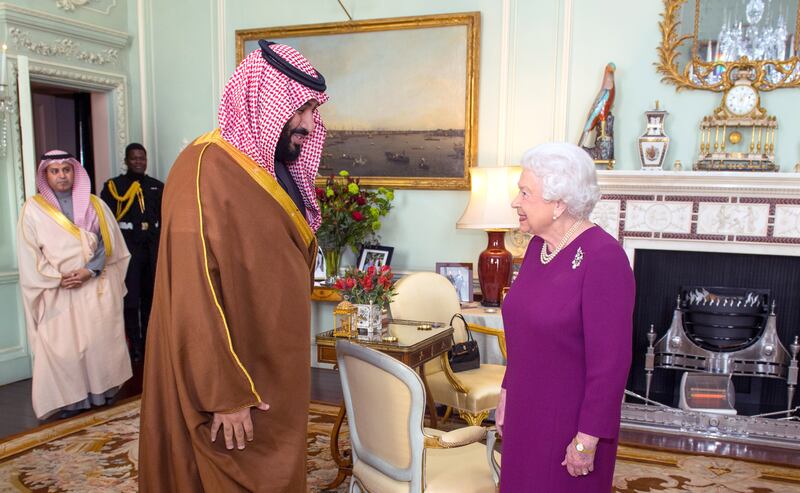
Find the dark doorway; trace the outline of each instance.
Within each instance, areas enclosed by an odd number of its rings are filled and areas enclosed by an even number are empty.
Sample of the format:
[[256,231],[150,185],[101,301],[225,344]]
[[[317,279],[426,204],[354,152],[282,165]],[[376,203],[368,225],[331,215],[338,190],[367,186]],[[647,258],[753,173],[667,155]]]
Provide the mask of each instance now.
[[93,149],[92,128],[91,93],[72,89],[32,82],[31,87],[33,111],[34,140],[37,163],[40,156],[49,150],[58,149],[72,153],[81,162],[89,175],[93,191],[95,187],[95,162]]

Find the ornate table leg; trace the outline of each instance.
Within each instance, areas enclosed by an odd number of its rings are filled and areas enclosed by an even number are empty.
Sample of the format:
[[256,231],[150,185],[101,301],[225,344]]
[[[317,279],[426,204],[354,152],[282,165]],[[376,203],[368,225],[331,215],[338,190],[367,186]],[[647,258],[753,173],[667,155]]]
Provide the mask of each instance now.
[[343,401],[340,406],[340,409],[330,435],[330,443],[331,455],[338,467],[338,473],[335,479],[323,489],[330,490],[337,488],[348,476],[352,474],[352,460],[349,456],[349,452],[340,453],[339,446],[339,436],[341,427],[346,415],[346,409]]
[[426,401],[431,422],[431,428],[435,429],[438,427],[436,406],[425,376],[424,364],[419,367],[419,373],[425,389],[426,393]]

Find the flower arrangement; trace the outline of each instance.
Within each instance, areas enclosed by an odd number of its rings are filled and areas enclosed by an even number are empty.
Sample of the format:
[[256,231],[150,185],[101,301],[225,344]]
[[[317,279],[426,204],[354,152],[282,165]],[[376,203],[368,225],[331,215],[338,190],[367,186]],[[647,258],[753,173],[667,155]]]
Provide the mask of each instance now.
[[343,277],[336,280],[334,287],[340,291],[344,299],[355,304],[374,304],[382,307],[388,305],[395,294],[395,287],[392,279],[393,275],[390,267],[385,265],[379,268],[371,266],[365,271],[352,267],[348,269]]
[[393,191],[382,187],[372,190],[363,189],[359,184],[359,179],[351,177],[347,171],[343,170],[336,176],[329,176],[324,187],[316,187],[316,194],[321,208],[322,222],[317,232],[317,239],[322,250],[341,249],[348,245],[356,254],[362,245],[377,243],[377,232],[381,227],[380,219],[390,211],[394,195]]

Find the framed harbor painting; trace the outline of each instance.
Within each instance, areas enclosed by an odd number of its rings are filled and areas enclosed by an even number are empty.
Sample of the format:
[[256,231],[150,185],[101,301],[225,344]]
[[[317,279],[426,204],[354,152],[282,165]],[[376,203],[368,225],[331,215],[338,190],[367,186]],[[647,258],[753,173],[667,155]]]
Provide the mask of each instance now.
[[242,30],[236,31],[237,64],[246,54],[258,49],[258,39],[265,39],[289,45],[299,50],[325,76],[329,101],[319,108],[328,133],[320,166],[320,175],[330,175],[345,170],[365,185],[421,189],[469,189],[468,168],[475,163],[477,147],[477,106],[478,100],[480,12],[382,19]]

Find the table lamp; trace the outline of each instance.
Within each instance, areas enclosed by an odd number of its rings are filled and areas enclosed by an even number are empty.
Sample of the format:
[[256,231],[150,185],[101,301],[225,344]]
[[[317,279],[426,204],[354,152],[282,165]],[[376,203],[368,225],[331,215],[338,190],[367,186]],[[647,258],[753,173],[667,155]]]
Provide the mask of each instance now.
[[479,256],[478,269],[478,276],[482,294],[482,305],[487,306],[500,306],[502,289],[510,285],[512,270],[512,254],[505,249],[504,240],[505,231],[519,227],[518,215],[510,205],[517,192],[517,182],[522,168],[514,166],[502,167],[470,167],[471,185],[471,192],[468,206],[455,226],[460,229],[482,229],[488,232],[488,246]]

